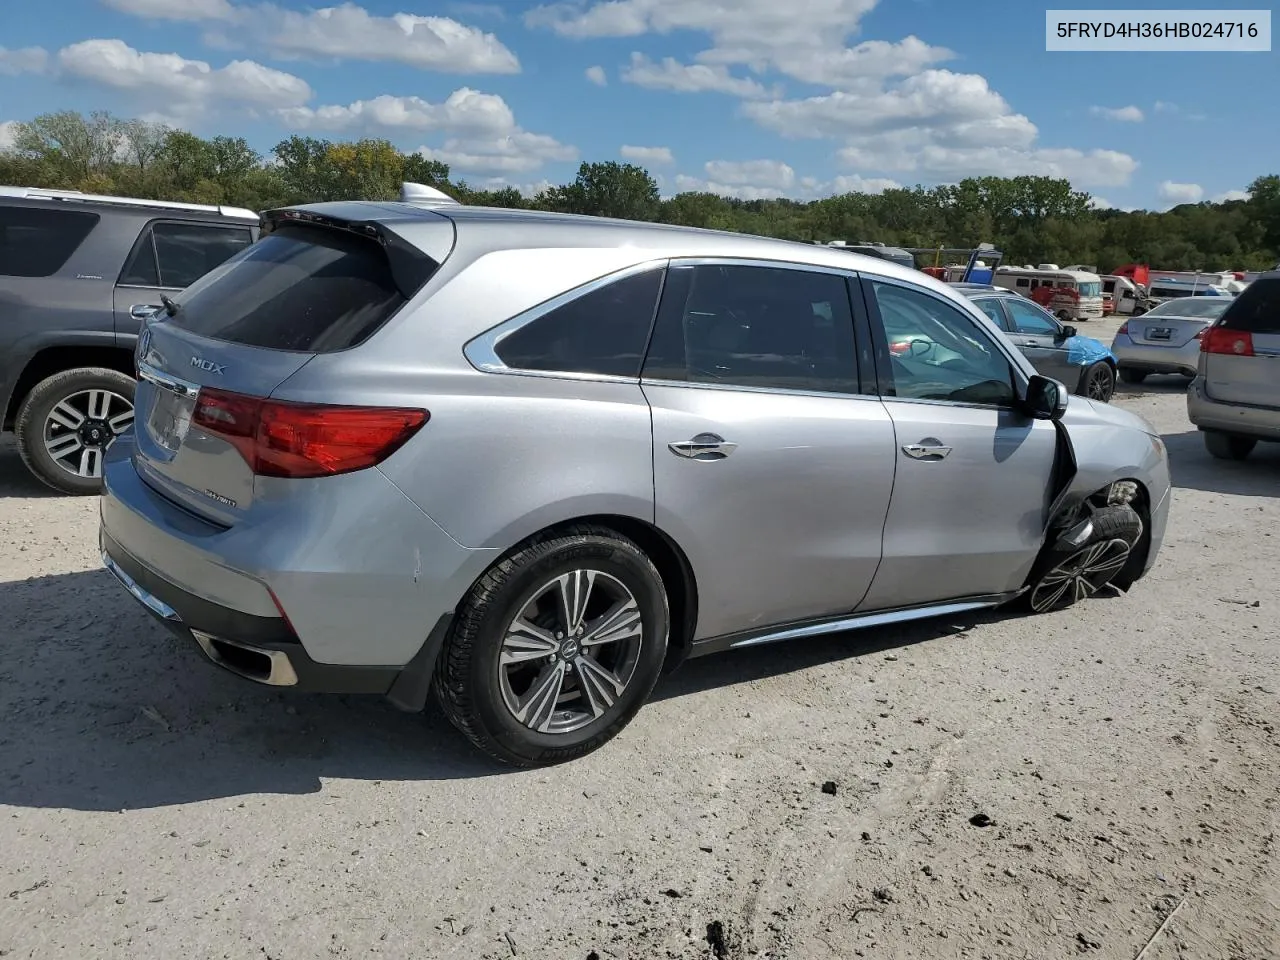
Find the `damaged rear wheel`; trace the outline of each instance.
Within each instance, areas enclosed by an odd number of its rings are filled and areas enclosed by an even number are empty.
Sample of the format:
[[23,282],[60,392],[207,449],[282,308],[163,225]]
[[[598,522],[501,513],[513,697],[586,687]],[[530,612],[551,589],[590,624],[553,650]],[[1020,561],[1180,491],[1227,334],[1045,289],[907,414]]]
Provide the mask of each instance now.
[[1140,515],[1129,505],[1117,505],[1095,509],[1059,538],[1039,562],[1031,578],[1026,596],[1027,605],[1033,612],[1043,613],[1062,608],[1092,596],[1111,583],[1126,567],[1133,549],[1141,537],[1143,528]]

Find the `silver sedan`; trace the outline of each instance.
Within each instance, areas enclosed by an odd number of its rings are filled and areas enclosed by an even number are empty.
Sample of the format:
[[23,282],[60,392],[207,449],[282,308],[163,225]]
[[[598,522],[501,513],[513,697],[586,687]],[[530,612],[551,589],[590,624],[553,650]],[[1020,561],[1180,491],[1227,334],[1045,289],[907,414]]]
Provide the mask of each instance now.
[[1165,301],[1139,317],[1128,319],[1116,333],[1111,349],[1117,360],[1120,378],[1126,383],[1139,384],[1150,374],[1180,374],[1189,378],[1196,376],[1200,350],[1200,336],[1207,327],[1221,316],[1232,302],[1232,298],[1197,296]]

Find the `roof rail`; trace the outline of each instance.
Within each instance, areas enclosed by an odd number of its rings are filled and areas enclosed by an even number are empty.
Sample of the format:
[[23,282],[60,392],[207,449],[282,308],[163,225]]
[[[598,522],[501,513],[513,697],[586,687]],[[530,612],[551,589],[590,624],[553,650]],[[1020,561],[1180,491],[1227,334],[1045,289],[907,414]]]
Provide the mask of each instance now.
[[259,214],[249,209],[225,205],[211,205],[169,201],[152,200],[85,193],[81,191],[23,187],[0,186],[0,196],[20,198],[63,200],[165,209],[183,210],[215,213],[223,216],[259,219]]
[[439,189],[420,183],[406,181],[402,183],[399,198],[402,202],[423,206],[459,205],[459,202]]

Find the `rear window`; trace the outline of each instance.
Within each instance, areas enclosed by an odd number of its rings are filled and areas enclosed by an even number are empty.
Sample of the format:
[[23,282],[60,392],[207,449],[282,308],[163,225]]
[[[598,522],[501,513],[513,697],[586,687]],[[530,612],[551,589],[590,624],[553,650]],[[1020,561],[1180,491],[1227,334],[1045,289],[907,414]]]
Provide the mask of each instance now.
[[60,270],[97,224],[100,216],[88,212],[31,207],[10,206],[0,208],[0,275],[16,277],[48,277]]
[[1258,334],[1280,334],[1280,277],[1256,280],[1232,301],[1222,318],[1222,326],[1229,329]]
[[176,298],[180,309],[172,323],[197,335],[256,347],[305,352],[332,352],[352,347],[366,340],[406,302],[406,293],[398,287],[387,253],[379,242],[337,230],[286,224],[212,270]]

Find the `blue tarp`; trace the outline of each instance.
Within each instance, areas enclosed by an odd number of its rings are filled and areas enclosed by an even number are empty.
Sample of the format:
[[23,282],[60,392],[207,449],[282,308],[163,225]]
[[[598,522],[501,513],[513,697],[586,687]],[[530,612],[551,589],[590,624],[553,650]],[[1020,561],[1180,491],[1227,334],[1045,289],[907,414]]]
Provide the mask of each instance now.
[[1068,353],[1068,362],[1074,365],[1087,366],[1104,359],[1116,360],[1109,348],[1101,342],[1093,338],[1078,335],[1065,340]]

